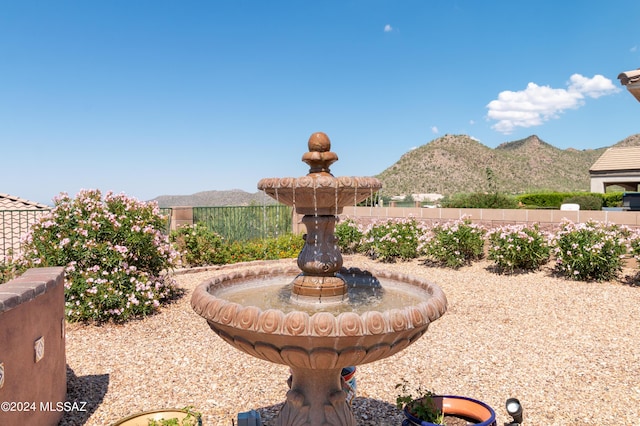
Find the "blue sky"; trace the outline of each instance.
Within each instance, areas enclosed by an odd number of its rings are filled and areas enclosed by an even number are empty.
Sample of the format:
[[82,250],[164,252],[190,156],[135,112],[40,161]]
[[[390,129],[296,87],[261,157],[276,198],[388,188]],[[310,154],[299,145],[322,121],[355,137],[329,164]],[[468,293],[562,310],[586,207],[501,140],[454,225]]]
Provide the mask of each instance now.
[[640,131],[640,104],[618,83],[617,74],[640,67],[640,1],[628,0],[614,2],[541,0],[535,1],[422,0],[266,1],[260,0],[176,1],[144,0],[39,1],[0,1],[0,192],[48,204],[60,191],[74,195],[84,187],[124,193],[142,200],[165,194],[188,194],[208,190],[241,189],[255,193],[257,181],[264,177],[305,175],[308,167],[300,161],[309,136],[318,130],[327,133],[340,160],[331,168],[334,175],[375,175],[395,163],[405,152],[446,134],[467,134],[489,147],[535,135],[558,148],[592,149],[611,145]]

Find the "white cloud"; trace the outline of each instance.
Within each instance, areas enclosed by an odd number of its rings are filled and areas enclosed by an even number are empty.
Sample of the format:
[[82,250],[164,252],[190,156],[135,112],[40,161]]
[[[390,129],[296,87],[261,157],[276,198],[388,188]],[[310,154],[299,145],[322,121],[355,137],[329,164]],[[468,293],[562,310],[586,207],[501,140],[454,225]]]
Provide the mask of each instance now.
[[596,98],[614,93],[620,90],[609,80],[601,75],[596,75],[591,79],[578,74],[573,74],[570,78],[567,89],[540,86],[532,82],[528,84],[526,89],[517,92],[507,91],[500,92],[497,99],[490,102],[487,106],[489,110],[487,117],[498,122],[491,127],[495,130],[508,135],[517,127],[528,127],[537,126],[551,119],[558,118],[561,113],[568,109],[576,109],[583,105],[585,97]]
[[393,31],[393,27],[390,24],[386,24],[384,28],[384,32],[389,32]]
[[633,46],[630,50],[630,52],[637,52],[638,50],[638,46],[637,45]]
[[575,91],[592,98],[597,98],[611,94],[619,91],[610,80],[601,75],[596,75],[590,79],[579,74],[573,74],[570,78],[570,84],[568,90],[571,91]]
[[437,126],[432,126],[431,129],[432,133],[436,134],[439,133],[439,130]]

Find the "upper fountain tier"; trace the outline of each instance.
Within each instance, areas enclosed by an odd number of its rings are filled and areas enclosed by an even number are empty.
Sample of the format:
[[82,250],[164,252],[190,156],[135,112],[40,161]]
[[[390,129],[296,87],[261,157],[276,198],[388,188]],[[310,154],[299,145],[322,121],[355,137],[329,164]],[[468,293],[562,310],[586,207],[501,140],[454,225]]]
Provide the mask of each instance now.
[[318,132],[311,135],[308,142],[309,151],[302,156],[302,161],[310,166],[309,173],[305,176],[300,177],[268,178],[261,179],[258,183],[258,188],[281,203],[294,207],[297,213],[305,215],[337,215],[341,213],[344,206],[357,204],[381,189],[382,184],[378,179],[370,177],[350,177],[346,176],[334,177],[330,172],[329,166],[339,159],[336,153],[330,151],[331,143],[326,133]]

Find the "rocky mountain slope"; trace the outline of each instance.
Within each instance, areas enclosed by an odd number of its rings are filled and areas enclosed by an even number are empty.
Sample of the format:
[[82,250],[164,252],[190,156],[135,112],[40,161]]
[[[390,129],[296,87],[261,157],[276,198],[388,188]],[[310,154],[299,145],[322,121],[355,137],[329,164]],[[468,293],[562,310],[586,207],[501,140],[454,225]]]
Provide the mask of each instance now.
[[[377,176],[383,183],[383,195],[402,195],[420,193],[430,193],[451,194],[459,192],[487,191],[491,189],[488,179],[488,172],[500,192],[517,193],[541,190],[568,191],[589,191],[589,169],[607,148],[584,150],[569,149],[561,150],[533,135],[525,139],[502,144],[494,149],[488,147],[465,135],[445,135],[405,154],[395,163]],[[613,146],[640,146],[640,134],[629,137]]]
[[218,190],[204,191],[189,195],[165,195],[159,196],[149,201],[157,201],[160,207],[174,207],[181,206],[202,207],[225,206],[269,205],[277,202],[262,192],[250,193],[237,189],[235,190]]

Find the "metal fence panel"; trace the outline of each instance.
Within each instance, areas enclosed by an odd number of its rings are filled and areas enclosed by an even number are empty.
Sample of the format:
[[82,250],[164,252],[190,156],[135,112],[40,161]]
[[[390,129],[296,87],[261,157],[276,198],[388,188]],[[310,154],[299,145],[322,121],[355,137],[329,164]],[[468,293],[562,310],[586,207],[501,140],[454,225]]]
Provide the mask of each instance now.
[[213,207],[193,207],[193,220],[194,224],[200,223],[229,240],[247,240],[274,237],[292,232],[292,208],[284,205],[270,205],[266,206],[235,206]]
[[50,211],[42,208],[37,210],[0,210],[0,261],[4,260],[6,256],[16,252],[20,247],[21,238],[26,234],[31,226],[37,222],[42,215]]
[[165,228],[163,231],[167,236],[170,232],[171,224],[172,211],[172,208],[168,207],[162,207],[164,208],[159,208],[160,214],[166,218],[166,223]]

